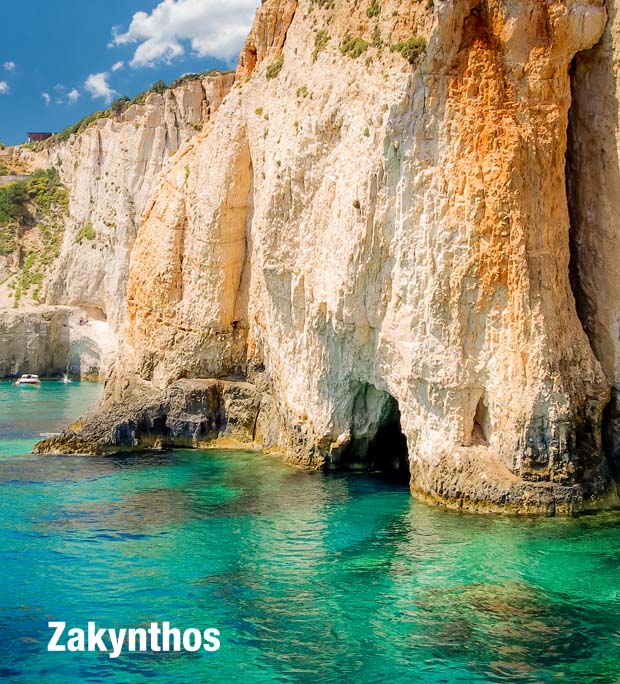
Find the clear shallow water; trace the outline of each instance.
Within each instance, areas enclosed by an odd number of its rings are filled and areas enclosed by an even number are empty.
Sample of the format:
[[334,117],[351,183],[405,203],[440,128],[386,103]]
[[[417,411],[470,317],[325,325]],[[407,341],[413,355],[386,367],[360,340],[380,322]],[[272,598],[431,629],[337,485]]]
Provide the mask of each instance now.
[[[327,477],[287,468],[275,459],[239,452],[180,452],[118,458],[4,457],[0,462],[0,642],[4,653],[0,661],[0,681],[25,684],[94,682],[135,683],[261,682],[337,683],[406,682],[423,683],[533,682],[608,683],[620,681],[620,516],[613,514],[570,520],[520,520],[446,513],[414,503],[403,488],[361,476]],[[47,654],[47,620],[62,620],[80,628],[93,619],[108,627],[131,627],[169,619],[176,627],[219,627],[223,646],[216,654],[129,654],[111,662],[105,654]],[[87,400],[80,387],[72,387],[65,396],[68,401]]]
[[101,384],[73,382],[66,384],[62,382],[42,382],[41,387],[15,386],[13,382],[2,380],[0,384],[0,459],[5,455],[29,452],[41,437],[41,433],[58,432],[82,414],[101,394]]

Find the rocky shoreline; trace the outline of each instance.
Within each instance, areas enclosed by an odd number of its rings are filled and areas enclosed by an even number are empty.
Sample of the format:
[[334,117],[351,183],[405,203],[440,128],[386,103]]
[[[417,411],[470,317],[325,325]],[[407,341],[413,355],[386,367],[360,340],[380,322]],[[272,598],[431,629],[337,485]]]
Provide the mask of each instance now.
[[[289,435],[274,404],[272,395],[249,382],[217,379],[183,379],[172,384],[162,392],[155,391],[145,383],[126,394],[120,403],[105,399],[61,434],[46,439],[35,446],[35,454],[92,455],[105,456],[165,449],[234,449],[253,450],[269,453],[295,466],[328,471],[363,471],[409,478],[412,495],[420,501],[445,508],[476,513],[496,513],[522,515],[567,516],[620,507],[620,495],[617,484],[604,464],[573,485],[523,480],[488,456],[484,449],[473,449],[431,468],[420,462],[410,461],[411,473],[395,471],[388,460],[372,460],[367,439],[347,433],[338,440],[314,444],[311,449],[302,430]],[[380,451],[390,457],[390,446],[383,435],[380,439]]]

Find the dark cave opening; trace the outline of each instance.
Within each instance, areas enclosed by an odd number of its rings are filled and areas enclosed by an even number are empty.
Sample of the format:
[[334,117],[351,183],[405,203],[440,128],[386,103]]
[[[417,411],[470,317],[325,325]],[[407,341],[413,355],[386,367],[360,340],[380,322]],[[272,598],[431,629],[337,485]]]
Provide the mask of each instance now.
[[[598,297],[596,282],[591,273],[592,247],[587,243],[596,235],[602,240],[605,234],[603,227],[609,216],[607,206],[609,190],[604,181],[617,189],[620,177],[617,165],[605,153],[605,149],[615,149],[614,126],[605,126],[605,114],[598,120],[592,120],[592,103],[596,102],[603,113],[606,108],[603,94],[606,90],[600,83],[606,83],[611,94],[615,87],[615,75],[606,57],[602,57],[599,47],[595,46],[592,50],[578,53],[571,63],[569,71],[571,94],[571,104],[568,114],[567,143],[565,169],[566,197],[569,216],[569,277],[578,317],[589,340],[593,353],[607,372],[611,388],[611,398],[603,413],[600,429],[602,446],[612,477],[620,482],[620,391],[609,376],[609,354],[601,340],[600,331],[597,341]],[[577,443],[589,453],[597,450],[597,427],[588,424],[576,434]],[[592,188],[598,184],[602,194],[592,193]],[[617,121],[618,112],[614,110],[612,120]]]
[[474,422],[472,434],[472,444],[477,445],[488,445],[491,428],[491,423],[489,411],[483,395],[478,402],[474,418]]
[[617,388],[612,387],[611,392],[611,398],[603,414],[602,429],[602,442],[604,451],[612,476],[616,481],[620,482],[620,393]]
[[351,440],[338,459],[337,466],[339,470],[353,470],[376,474],[396,482],[408,484],[410,479],[407,439],[402,430],[400,409],[397,400],[389,393],[379,391],[371,384],[363,384],[358,391],[353,404]]
[[388,395],[385,411],[376,433],[369,443],[367,457],[370,469],[392,479],[405,483],[409,483],[410,478],[407,440],[401,429],[401,416],[398,403],[394,397]]

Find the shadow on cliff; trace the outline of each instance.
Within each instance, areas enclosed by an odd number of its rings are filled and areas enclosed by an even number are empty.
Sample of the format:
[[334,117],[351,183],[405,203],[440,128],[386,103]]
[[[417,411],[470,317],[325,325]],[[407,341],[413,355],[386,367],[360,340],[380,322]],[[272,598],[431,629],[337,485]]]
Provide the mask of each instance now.
[[[604,312],[598,313],[601,302],[597,297],[596,285],[589,275],[589,269],[596,265],[586,262],[591,255],[583,254],[583,243],[592,241],[591,233],[595,228],[601,236],[605,228],[601,224],[607,220],[605,203],[620,199],[620,168],[617,155],[605,152],[609,150],[615,151],[617,146],[616,129],[619,116],[619,105],[616,95],[616,75],[612,51],[606,43],[609,38],[609,27],[614,25],[616,12],[613,6],[608,6],[609,21],[606,37],[592,49],[577,54],[570,67],[572,105],[569,111],[568,140],[566,156],[566,190],[570,221],[570,280],[578,315],[595,356],[601,364],[611,385],[611,399],[604,412],[602,424],[602,443],[611,472],[616,481],[620,481],[620,389],[615,382],[615,369],[609,367],[609,351],[601,340],[597,326],[605,323]],[[596,118],[591,116],[592,98],[598,96],[600,106]],[[593,195],[591,187],[599,187],[602,193]]]

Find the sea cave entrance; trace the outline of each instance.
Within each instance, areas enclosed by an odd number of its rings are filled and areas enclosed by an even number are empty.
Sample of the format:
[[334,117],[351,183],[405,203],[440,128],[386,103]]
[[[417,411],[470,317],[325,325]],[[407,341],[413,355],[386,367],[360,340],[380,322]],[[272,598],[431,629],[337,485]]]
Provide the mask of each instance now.
[[353,402],[351,440],[338,466],[345,470],[363,470],[370,473],[375,473],[396,481],[408,484],[410,479],[407,441],[401,427],[401,414],[397,400],[390,394],[379,390],[371,384],[362,384],[356,394]]

